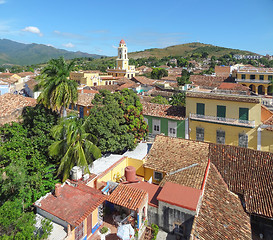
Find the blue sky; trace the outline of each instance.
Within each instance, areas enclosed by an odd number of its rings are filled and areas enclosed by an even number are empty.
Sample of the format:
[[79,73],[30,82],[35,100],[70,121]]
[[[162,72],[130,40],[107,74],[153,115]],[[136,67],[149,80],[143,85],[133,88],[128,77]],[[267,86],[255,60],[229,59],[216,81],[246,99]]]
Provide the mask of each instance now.
[[273,55],[273,0],[170,0],[166,1],[160,0],[117,1],[103,0],[98,1],[92,0],[79,0],[75,1],[69,0],[0,0],[0,38],[5,38],[24,43],[39,43],[73,51],[80,51],[111,56],[116,55],[116,48],[121,39],[125,39],[129,51],[138,51],[150,48],[162,48],[168,46],[196,41],[220,46],[252,51],[263,55],[267,53]]

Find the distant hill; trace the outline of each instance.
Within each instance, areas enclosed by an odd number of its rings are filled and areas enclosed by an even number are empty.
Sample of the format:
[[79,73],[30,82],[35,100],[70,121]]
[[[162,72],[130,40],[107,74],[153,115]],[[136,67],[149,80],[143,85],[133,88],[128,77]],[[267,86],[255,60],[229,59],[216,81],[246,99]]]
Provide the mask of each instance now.
[[67,59],[69,59],[81,57],[85,57],[100,58],[102,55],[91,54],[80,52],[76,52],[68,51],[41,44],[36,44],[34,43],[30,44],[26,44],[20,43],[6,39],[0,39],[0,64],[7,64],[28,65],[42,63],[46,62],[53,58],[57,58],[63,55]]
[[136,58],[152,57],[161,58],[167,56],[181,56],[185,57],[194,53],[201,53],[206,52],[211,56],[213,55],[217,57],[223,56],[223,55],[232,53],[235,54],[252,55],[256,55],[258,54],[247,51],[241,50],[222,47],[196,42],[192,42],[194,43],[191,43],[176,45],[160,49],[161,48],[154,48],[136,52],[129,53],[129,58],[138,59]]

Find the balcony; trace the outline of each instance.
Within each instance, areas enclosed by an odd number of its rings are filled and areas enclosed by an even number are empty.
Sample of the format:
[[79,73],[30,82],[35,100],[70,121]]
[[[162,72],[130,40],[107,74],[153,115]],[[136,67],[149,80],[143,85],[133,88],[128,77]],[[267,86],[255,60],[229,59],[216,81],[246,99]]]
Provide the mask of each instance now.
[[245,83],[243,82],[248,83],[259,83],[268,84],[272,81],[268,80],[264,80],[252,79],[237,79],[236,77],[236,82],[240,82]]
[[237,126],[254,128],[255,126],[255,121],[245,120],[236,119],[230,118],[226,118],[211,116],[197,114],[191,113],[190,114],[189,118],[192,120],[202,121],[216,123],[221,124],[232,125]]

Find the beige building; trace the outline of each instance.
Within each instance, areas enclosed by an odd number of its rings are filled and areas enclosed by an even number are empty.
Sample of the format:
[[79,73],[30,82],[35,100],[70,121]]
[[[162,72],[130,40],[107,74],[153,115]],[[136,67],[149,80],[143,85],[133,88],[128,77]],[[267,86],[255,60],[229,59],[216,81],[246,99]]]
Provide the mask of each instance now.
[[273,68],[265,68],[245,67],[241,67],[237,70],[233,71],[233,76],[236,77],[236,82],[241,84],[250,88],[250,91],[260,95],[271,95],[272,89],[273,72]]
[[133,65],[129,65],[128,52],[126,44],[124,40],[122,39],[119,44],[118,51],[118,56],[116,60],[116,68],[112,69],[108,69],[107,72],[108,74],[113,76],[114,77],[126,77],[130,79],[134,77],[138,71],[135,70],[135,66]]
[[70,73],[70,78],[71,80],[75,80],[78,84],[82,84],[88,86],[96,86],[113,85],[115,80],[117,80],[118,79],[113,77],[107,76],[100,76],[99,71],[75,71]]

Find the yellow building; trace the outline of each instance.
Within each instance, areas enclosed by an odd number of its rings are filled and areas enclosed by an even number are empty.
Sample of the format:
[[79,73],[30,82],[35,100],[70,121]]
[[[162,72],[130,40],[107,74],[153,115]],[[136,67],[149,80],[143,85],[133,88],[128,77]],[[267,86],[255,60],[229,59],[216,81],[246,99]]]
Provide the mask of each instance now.
[[135,66],[133,65],[129,65],[128,52],[126,44],[124,40],[122,39],[119,44],[118,51],[118,57],[116,60],[116,68],[114,69],[108,69],[107,72],[108,74],[113,76],[114,77],[126,77],[130,79],[134,77],[138,71],[135,70]]
[[82,84],[88,86],[98,86],[109,85],[113,85],[116,79],[112,77],[103,76],[101,77],[98,71],[76,71],[70,73],[70,78],[71,80],[75,80],[78,84]]
[[272,85],[271,83],[273,79],[273,68],[263,68],[245,67],[241,67],[233,72],[233,76],[236,77],[236,82],[237,82],[245,86],[249,87],[251,91],[257,94],[262,95],[267,95],[272,94]]
[[[272,112],[271,112],[261,105],[260,99],[256,97],[235,95],[227,95],[211,93],[204,93],[188,92],[186,100],[186,116],[188,117],[189,125],[189,138],[195,140],[215,143],[245,147],[258,150],[273,151],[273,132],[265,130],[262,126],[264,121],[272,116]],[[264,131],[264,135],[260,133]]]

